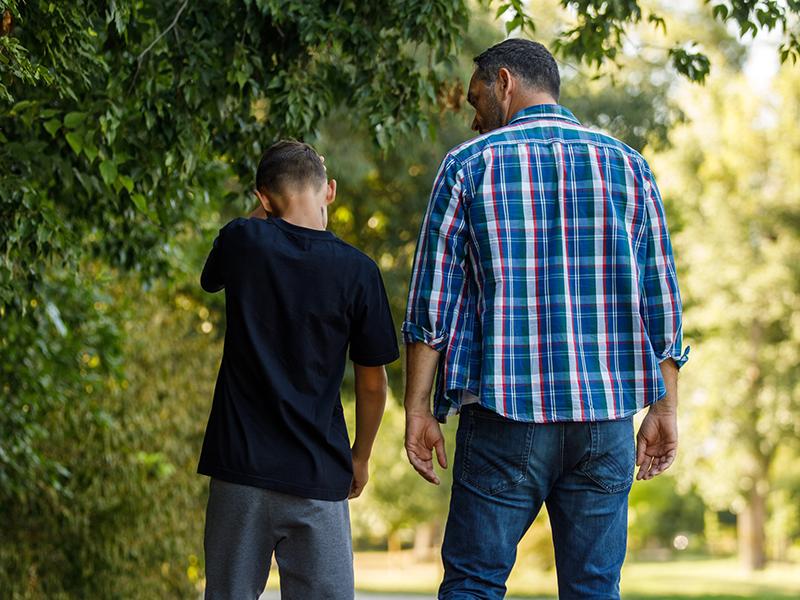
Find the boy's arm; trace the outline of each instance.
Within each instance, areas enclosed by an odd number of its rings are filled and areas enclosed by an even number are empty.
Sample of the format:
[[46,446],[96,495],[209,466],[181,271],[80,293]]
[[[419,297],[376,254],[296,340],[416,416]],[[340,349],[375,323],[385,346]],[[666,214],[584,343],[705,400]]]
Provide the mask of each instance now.
[[355,498],[360,494],[368,479],[368,461],[384,409],[387,392],[387,376],[384,366],[399,358],[396,335],[389,304],[378,266],[371,260],[359,277],[359,289],[356,294],[349,353],[354,366],[356,403],[356,434],[352,451],[354,475],[350,497]]
[[207,259],[200,278],[201,287],[207,292],[213,293],[219,291],[224,288],[224,281],[222,265],[221,246],[220,240],[222,232],[215,240],[211,251]]
[[365,366],[354,364],[356,411],[356,430],[354,443],[352,448],[353,470],[354,474],[349,497],[354,499],[360,495],[367,483],[369,477],[368,464],[372,449],[384,411],[387,394],[387,376],[384,366]]

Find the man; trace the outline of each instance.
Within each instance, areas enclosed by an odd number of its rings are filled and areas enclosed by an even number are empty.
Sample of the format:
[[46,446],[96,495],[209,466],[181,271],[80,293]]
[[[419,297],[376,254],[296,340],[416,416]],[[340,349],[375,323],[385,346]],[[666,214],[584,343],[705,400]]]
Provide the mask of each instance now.
[[[438,598],[502,598],[520,540],[544,503],[551,519],[560,598],[618,598],[620,571],[626,551],[627,501],[636,463],[639,479],[651,479],[671,466],[677,450],[677,370],[688,358],[682,350],[681,304],[662,202],[651,171],[641,155],[611,137],[583,128],[569,110],[558,104],[560,80],[555,59],[541,44],[512,38],[478,55],[467,98],[476,111],[473,128],[482,135],[451,150],[442,162],[420,232],[403,331],[407,345],[406,448],[410,462],[426,480],[439,484],[432,460],[434,448],[441,468],[448,466],[439,421],[460,411],[451,502],[442,553],[445,571]],[[635,449],[632,415],[650,405],[639,432]],[[428,399],[438,366],[433,414]]]

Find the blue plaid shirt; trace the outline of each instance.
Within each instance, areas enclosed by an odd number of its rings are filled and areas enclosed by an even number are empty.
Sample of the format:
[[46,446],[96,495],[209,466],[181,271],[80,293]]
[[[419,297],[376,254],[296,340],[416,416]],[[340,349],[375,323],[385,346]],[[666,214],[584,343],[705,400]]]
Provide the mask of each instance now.
[[649,166],[640,154],[609,136],[582,127],[570,111],[558,105],[536,105],[518,112],[507,126],[475,138],[449,151],[440,166],[420,232],[410,285],[407,313],[402,329],[407,343],[422,342],[441,352],[435,393],[434,414],[441,420],[460,409],[463,397],[477,397],[483,406],[510,419],[529,422],[588,421],[624,418],[666,394],[658,363],[672,357],[680,367],[688,358],[682,347],[681,301],[662,200]]

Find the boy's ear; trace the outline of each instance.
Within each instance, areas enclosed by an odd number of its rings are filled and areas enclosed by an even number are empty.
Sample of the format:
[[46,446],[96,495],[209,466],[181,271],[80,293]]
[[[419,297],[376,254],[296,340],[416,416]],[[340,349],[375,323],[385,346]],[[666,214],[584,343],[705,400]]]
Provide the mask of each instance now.
[[273,211],[270,201],[267,195],[256,189],[254,193],[267,215],[272,215]]
[[335,200],[337,187],[337,183],[335,179],[330,179],[327,184],[326,198],[325,201],[326,205],[330,205]]

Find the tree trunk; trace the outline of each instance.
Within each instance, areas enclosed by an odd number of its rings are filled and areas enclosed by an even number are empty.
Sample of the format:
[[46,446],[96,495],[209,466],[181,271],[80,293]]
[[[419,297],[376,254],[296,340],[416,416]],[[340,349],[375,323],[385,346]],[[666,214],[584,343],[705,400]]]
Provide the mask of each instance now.
[[757,482],[749,492],[744,510],[737,515],[737,528],[739,552],[740,559],[744,567],[750,570],[759,570],[764,568],[766,564],[765,541],[766,497]]
[[433,541],[435,532],[433,523],[424,523],[417,526],[415,530],[413,549],[414,559],[419,562],[428,561],[431,557],[431,549],[433,545]]
[[401,537],[398,532],[394,531],[389,533],[387,541],[387,549],[389,553],[398,552],[401,550]]

